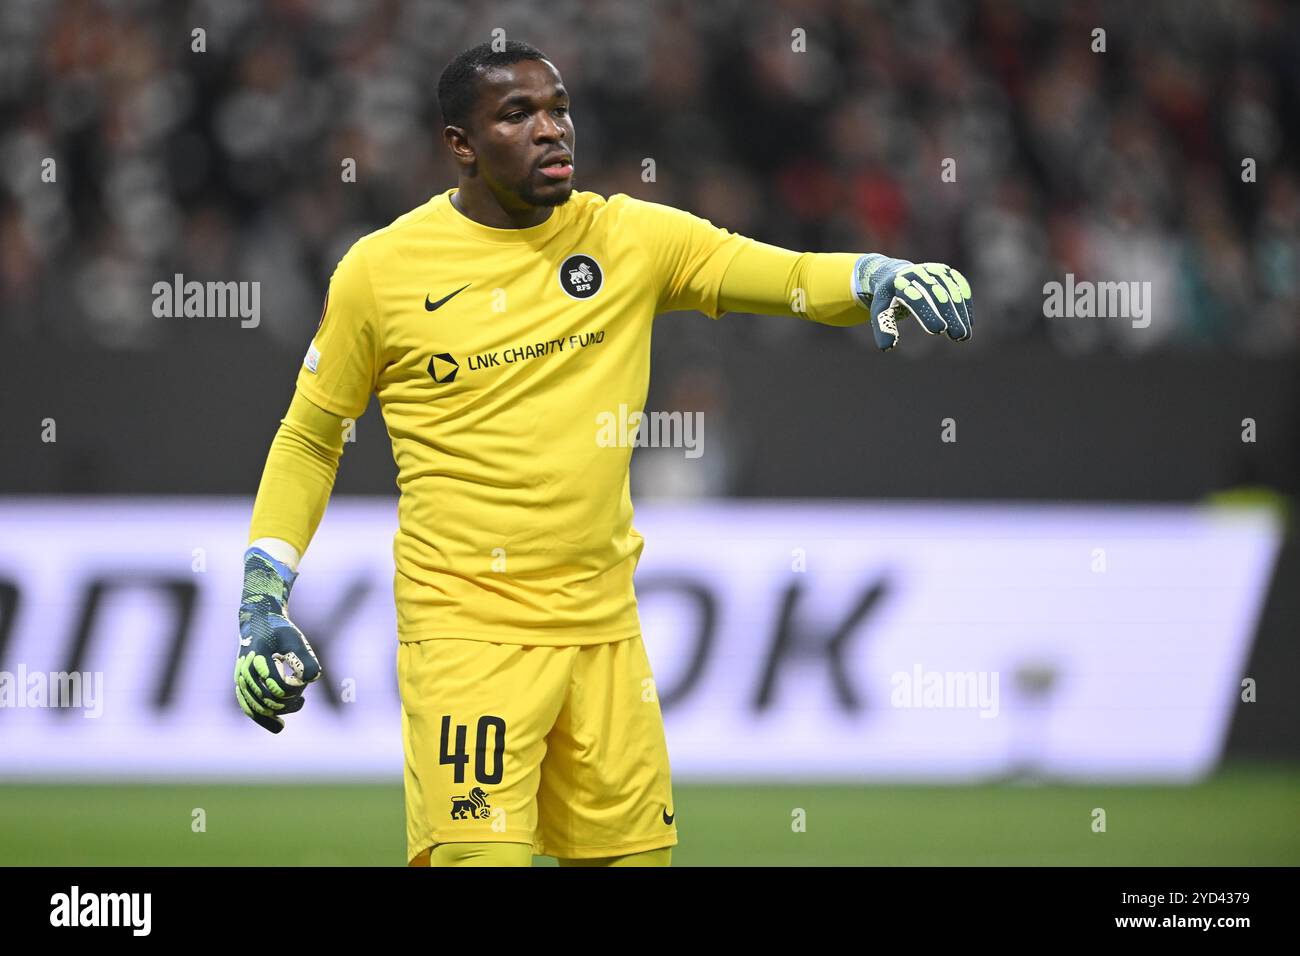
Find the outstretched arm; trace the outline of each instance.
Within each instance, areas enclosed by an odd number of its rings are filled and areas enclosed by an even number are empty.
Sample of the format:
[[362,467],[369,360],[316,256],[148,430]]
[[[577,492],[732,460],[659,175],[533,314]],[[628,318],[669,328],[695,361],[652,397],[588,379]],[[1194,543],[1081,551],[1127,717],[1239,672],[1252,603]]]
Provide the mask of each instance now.
[[662,289],[656,312],[697,309],[717,319],[727,311],[800,316],[826,325],[851,326],[870,320],[878,347],[892,350],[899,337],[898,320],[910,313],[931,334],[942,332],[959,342],[971,335],[971,286],[959,272],[941,263],[915,263],[878,254],[794,252],[730,232],[683,210],[621,196],[615,197],[628,225],[644,238],[651,255],[651,277]]
[[898,341],[898,318],[911,313],[931,335],[944,331],[956,342],[971,336],[970,285],[959,272],[939,263],[915,264],[877,254],[823,253],[799,253],[751,240],[735,252],[723,276],[718,297],[719,311],[794,315],[832,326],[853,326],[870,319],[878,346],[889,351]]

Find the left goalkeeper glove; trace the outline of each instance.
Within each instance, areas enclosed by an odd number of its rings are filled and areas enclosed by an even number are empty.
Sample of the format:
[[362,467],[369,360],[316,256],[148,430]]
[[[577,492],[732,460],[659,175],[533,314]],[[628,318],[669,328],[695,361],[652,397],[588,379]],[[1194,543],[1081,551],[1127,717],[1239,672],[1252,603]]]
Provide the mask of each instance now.
[[246,550],[244,586],[239,614],[241,645],[235,668],[236,697],[243,711],[261,727],[278,734],[284,727],[282,716],[297,712],[305,702],[303,695],[306,685],[321,676],[321,667],[314,651],[302,633],[287,615],[287,601],[297,573],[261,549],[253,547]]
[[892,349],[898,341],[898,320],[910,312],[930,335],[945,332],[953,341],[963,341],[971,337],[972,329],[971,287],[961,273],[942,263],[913,263],[876,254],[859,257],[854,270],[853,289],[860,301],[870,310],[873,333],[878,346],[885,351]]

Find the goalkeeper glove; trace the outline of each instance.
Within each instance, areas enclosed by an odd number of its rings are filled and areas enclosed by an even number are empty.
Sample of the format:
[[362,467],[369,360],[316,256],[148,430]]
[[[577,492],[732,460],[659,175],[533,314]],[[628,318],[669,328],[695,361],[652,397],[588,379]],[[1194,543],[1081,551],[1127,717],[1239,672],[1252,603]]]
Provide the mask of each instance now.
[[963,275],[949,266],[939,263],[917,264],[876,254],[859,257],[854,269],[853,290],[863,305],[870,309],[872,330],[878,346],[886,352],[895,346],[899,338],[898,321],[910,312],[930,335],[945,332],[954,342],[969,339],[972,331],[971,287]]
[[249,548],[245,554],[243,595],[239,613],[241,644],[235,667],[236,697],[245,714],[272,733],[279,733],[284,727],[282,715],[298,712],[303,706],[305,685],[321,677],[321,668],[315,653],[302,633],[287,617],[287,601],[297,573],[259,548]]

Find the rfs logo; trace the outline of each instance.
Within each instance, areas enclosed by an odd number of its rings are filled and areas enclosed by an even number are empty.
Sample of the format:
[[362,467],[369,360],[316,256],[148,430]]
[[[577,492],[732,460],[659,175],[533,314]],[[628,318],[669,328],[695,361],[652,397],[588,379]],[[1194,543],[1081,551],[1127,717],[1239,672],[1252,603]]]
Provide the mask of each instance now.
[[595,295],[601,288],[603,281],[603,274],[600,266],[593,257],[583,254],[574,254],[565,259],[559,270],[559,279],[561,287],[566,294],[575,299],[586,299]]

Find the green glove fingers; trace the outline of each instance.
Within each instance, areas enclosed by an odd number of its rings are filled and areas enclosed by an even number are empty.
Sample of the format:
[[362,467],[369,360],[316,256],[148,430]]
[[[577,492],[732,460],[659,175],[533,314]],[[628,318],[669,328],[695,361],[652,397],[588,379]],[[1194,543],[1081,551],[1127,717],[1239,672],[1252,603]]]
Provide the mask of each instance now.
[[260,726],[273,733],[280,733],[285,725],[280,717],[267,714],[247,697],[243,689],[237,685],[236,693],[237,699],[244,713]]
[[920,267],[943,284],[952,303],[952,308],[948,312],[948,335],[955,341],[962,341],[969,338],[972,332],[971,315],[969,299],[971,295],[969,283],[961,273],[942,263],[925,263]]
[[269,716],[274,711],[284,711],[289,709],[289,701],[277,701],[272,696],[282,698],[290,697],[290,692],[281,687],[277,681],[270,678],[271,668],[265,657],[251,652],[237,660],[235,678],[237,688],[245,694],[259,712]]
[[942,276],[931,271],[926,264],[920,264],[915,267],[916,272],[921,280],[927,283],[931,294],[938,303],[943,304],[949,302],[949,295],[945,288]]
[[[901,271],[894,280],[894,289],[903,293],[902,304],[918,319],[928,334],[938,334],[946,329],[947,323],[934,301],[947,302],[946,293],[941,300],[935,293],[939,290],[937,282],[918,266],[912,266]],[[895,315],[895,323],[899,316]]]
[[252,655],[252,663],[256,670],[258,676],[262,679],[261,683],[274,695],[283,698],[289,693],[278,683],[279,673],[275,671],[276,676],[272,678],[273,668],[264,655]]
[[276,716],[261,703],[242,685],[237,685],[236,694],[241,707],[248,716],[260,715],[267,717]]
[[901,292],[910,299],[915,300],[919,300],[923,298],[923,294],[915,281],[910,277],[900,273],[896,278],[894,283],[896,291]]

